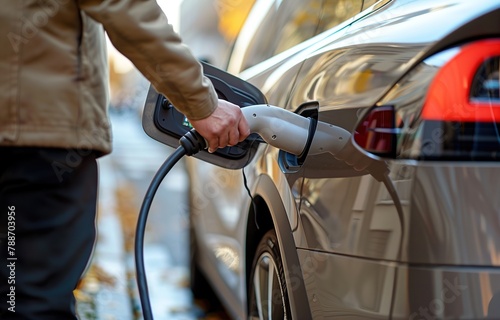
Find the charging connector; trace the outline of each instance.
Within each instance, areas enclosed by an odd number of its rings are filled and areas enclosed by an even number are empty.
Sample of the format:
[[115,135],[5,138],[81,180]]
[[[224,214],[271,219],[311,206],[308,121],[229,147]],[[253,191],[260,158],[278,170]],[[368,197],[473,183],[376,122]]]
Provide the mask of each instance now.
[[253,105],[241,109],[250,127],[251,131],[259,134],[265,142],[273,146],[282,150],[298,156],[308,153],[312,155],[317,154],[326,153],[337,154],[346,144],[351,135],[347,130],[324,122],[318,121],[312,125],[313,119],[307,118],[279,107],[268,105]]

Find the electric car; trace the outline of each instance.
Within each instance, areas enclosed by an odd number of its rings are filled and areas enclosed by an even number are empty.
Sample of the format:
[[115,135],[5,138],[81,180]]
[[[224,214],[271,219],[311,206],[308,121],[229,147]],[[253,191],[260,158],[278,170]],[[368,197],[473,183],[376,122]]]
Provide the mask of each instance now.
[[[196,296],[206,293],[206,283],[210,286],[234,319],[500,319],[500,1],[494,0],[371,0],[257,0],[237,39],[225,72],[206,64],[203,68],[221,97],[245,107],[261,104],[280,107],[308,119],[308,137],[318,133],[314,125],[321,123],[347,130],[350,138],[333,143],[341,145],[338,151],[294,154],[280,149],[253,134],[237,146],[223,148],[212,154],[202,152],[188,159],[192,265],[192,289]],[[144,129],[155,138],[176,148],[179,135],[177,128],[189,129],[189,123],[169,105],[168,100],[150,89],[143,119]],[[277,121],[268,129],[279,134],[285,124]],[[289,139],[291,144],[305,137],[298,135]]]

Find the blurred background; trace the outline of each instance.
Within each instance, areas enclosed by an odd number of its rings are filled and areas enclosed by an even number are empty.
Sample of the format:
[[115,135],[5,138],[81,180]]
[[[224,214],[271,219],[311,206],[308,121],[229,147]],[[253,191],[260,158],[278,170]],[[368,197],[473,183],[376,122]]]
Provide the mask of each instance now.
[[[136,286],[133,248],[136,222],[142,199],[151,180],[156,171],[173,150],[151,139],[144,133],[141,123],[142,110],[150,83],[139,73],[128,59],[123,56],[109,43],[110,87],[111,92],[110,111],[113,133],[113,150],[112,154],[99,159],[100,181],[97,225],[98,237],[93,256],[86,273],[75,293],[79,317],[83,320],[131,320],[142,319],[140,304]],[[153,312],[156,320],[169,319],[227,319],[226,313],[217,306],[204,301],[193,301],[189,288],[189,267],[187,201],[186,197],[187,179],[184,173],[183,165],[180,161],[163,182],[158,192],[149,215],[145,243],[145,263]],[[225,69],[226,61],[236,36],[254,0],[156,0],[174,28],[197,57]]]

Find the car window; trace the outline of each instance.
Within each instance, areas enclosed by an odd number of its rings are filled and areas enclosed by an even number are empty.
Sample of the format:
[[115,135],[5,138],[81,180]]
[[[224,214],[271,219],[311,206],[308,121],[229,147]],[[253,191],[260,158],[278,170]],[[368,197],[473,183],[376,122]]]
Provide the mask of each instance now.
[[377,0],[364,0],[363,3],[363,10],[364,10],[371,6],[377,2],[379,1]]
[[231,60],[236,60],[230,62],[231,72],[238,72],[251,67],[315,35],[321,11],[321,4],[322,0],[258,0],[256,3],[243,28],[241,33],[236,42]]
[[362,10],[365,10],[372,6],[373,6],[373,9],[376,10],[380,8],[393,0],[364,0],[363,2],[363,6]]
[[282,2],[279,13],[280,25],[276,45],[273,52],[273,55],[280,53],[310,38],[315,35],[321,16],[321,0],[309,0],[305,1],[301,0],[291,0]]
[[276,55],[324,31],[334,27],[353,17],[361,11],[363,6],[363,0],[257,0],[235,44],[229,65],[228,70],[236,74]]
[[[242,70],[252,66],[272,56],[274,50],[273,45],[276,41],[276,31],[277,29],[276,22],[278,14],[278,1],[270,1],[275,3],[270,6],[270,7],[262,21],[250,41],[243,60],[242,66]],[[250,19],[247,23],[253,23]]]
[[320,22],[316,33],[319,34],[340,24],[360,13],[362,9],[363,5],[363,0],[323,0],[323,10]]

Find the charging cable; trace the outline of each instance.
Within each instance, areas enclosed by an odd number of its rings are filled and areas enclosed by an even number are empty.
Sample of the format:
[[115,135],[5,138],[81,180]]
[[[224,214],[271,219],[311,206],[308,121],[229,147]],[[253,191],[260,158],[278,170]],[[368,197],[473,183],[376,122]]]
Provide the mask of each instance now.
[[158,188],[164,178],[170,171],[175,164],[186,155],[190,156],[206,148],[206,141],[200,134],[193,129],[184,135],[180,140],[180,146],[166,159],[153,178],[146,192],[139,214],[136,228],[135,245],[134,247],[137,282],[144,320],[153,320],[152,310],[149,297],[147,281],[144,263],[144,238],[148,214],[155,195]]

